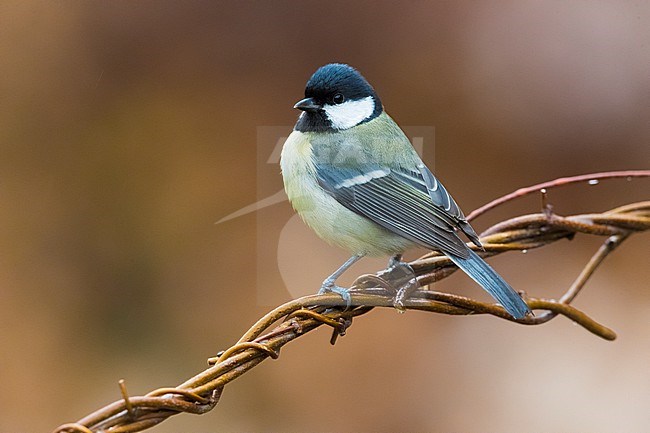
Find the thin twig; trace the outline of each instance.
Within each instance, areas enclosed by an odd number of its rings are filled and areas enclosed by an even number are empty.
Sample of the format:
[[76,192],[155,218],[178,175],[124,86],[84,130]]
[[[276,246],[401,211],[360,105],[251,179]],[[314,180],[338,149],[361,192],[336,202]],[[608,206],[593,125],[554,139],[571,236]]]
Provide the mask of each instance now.
[[588,182],[596,182],[603,180],[621,178],[629,179],[636,178],[650,177],[650,170],[628,170],[626,171],[619,171],[605,172],[582,175],[561,178],[527,187],[521,188],[511,193],[494,200],[478,208],[467,215],[467,220],[471,221],[486,212],[502,204],[529,194],[575,183]]

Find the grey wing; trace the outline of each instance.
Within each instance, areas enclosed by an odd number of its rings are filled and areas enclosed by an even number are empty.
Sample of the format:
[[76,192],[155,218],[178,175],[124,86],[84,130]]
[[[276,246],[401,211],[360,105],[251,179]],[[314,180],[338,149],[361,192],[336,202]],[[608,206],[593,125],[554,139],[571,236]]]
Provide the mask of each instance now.
[[428,168],[421,162],[417,167],[422,179],[426,186],[428,194],[433,202],[444,209],[448,214],[452,216],[458,226],[473,243],[479,247],[482,247],[478,236],[466,219],[462,211],[453,198]]
[[456,204],[441,186],[433,191],[433,197],[421,172],[402,169],[389,169],[380,165],[366,164],[362,167],[352,168],[329,164],[316,164],[316,171],[320,186],[345,207],[362,216],[366,217],[385,228],[426,248],[434,249],[466,259],[469,254],[468,248],[455,231],[459,221],[456,212],[460,212]]

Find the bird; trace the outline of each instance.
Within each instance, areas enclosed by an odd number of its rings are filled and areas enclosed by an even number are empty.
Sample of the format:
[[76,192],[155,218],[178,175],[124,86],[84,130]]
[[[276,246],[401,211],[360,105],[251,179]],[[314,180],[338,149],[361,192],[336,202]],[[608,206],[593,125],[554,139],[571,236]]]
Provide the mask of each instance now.
[[386,112],[377,93],[357,69],[343,63],[332,63],[319,67],[307,81],[303,98],[293,106],[301,112],[292,131],[283,145],[280,164],[285,191],[292,206],[306,224],[326,242],[349,251],[353,255],[323,282],[319,293],[336,292],[350,303],[349,289],[337,286],[336,281],[348,268],[365,256],[390,256],[389,267],[401,263],[402,254],[411,248],[420,247],[441,252],[492,296],[516,320],[531,314],[529,307],[513,288],[460,238],[461,232],[477,247],[482,248],[479,238],[448,191],[424,163],[401,128]]

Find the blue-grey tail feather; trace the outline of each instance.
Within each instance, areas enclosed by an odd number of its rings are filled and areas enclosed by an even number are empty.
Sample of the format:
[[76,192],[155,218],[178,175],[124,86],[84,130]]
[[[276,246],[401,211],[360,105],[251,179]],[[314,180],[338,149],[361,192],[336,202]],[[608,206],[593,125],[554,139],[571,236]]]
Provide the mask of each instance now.
[[462,258],[451,255],[447,255],[456,265],[466,273],[503,306],[507,312],[517,319],[525,317],[531,311],[516,291],[477,254],[470,250],[469,258]]

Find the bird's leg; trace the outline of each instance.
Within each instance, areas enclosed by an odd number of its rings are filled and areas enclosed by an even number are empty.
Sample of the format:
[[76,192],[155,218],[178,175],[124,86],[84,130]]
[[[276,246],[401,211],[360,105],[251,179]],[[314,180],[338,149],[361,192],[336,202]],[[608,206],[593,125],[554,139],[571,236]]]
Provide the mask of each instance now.
[[331,275],[325,279],[318,294],[322,294],[332,292],[339,294],[346,302],[346,307],[350,307],[351,303],[351,298],[349,293],[349,289],[343,288],[336,285],[335,282],[345,271],[364,256],[364,254],[356,254],[351,257],[339,268]]
[[412,268],[408,263],[402,261],[402,254],[395,254],[389,260],[387,270],[382,273],[382,277],[391,284],[395,291],[395,296],[393,300],[394,307],[400,311],[404,311],[404,300],[408,298],[414,290],[415,290],[419,287],[414,270]]

